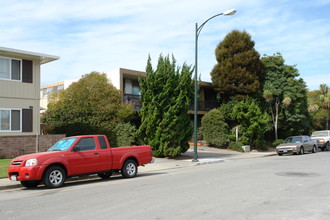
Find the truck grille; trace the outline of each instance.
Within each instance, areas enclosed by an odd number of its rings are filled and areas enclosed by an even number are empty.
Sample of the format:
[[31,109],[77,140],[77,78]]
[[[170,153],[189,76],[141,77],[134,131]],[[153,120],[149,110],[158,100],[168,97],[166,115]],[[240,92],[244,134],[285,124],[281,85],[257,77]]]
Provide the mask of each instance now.
[[18,166],[22,164],[21,163],[24,161],[14,161],[13,160],[12,165]]

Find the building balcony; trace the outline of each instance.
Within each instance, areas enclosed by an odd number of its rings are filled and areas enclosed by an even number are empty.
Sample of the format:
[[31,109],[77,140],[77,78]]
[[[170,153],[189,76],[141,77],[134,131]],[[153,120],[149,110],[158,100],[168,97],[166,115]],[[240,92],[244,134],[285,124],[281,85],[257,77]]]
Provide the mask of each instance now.
[[135,111],[139,111],[140,110],[142,106],[142,102],[140,98],[140,95],[126,94],[123,95],[123,100],[125,104],[133,105]]
[[[217,101],[198,101],[198,111],[201,112],[207,112],[215,108],[219,107],[219,105]],[[190,109],[190,111],[194,111],[194,107],[193,105]]]
[[[140,98],[140,95],[126,94],[125,95],[124,93],[123,98],[125,104],[133,105],[135,111],[139,111],[140,110],[142,106],[142,102]],[[219,105],[217,101],[199,101],[198,104],[198,111],[201,112],[207,112],[215,108],[219,107]],[[194,112],[194,106],[192,106],[189,112],[191,113],[193,110]]]

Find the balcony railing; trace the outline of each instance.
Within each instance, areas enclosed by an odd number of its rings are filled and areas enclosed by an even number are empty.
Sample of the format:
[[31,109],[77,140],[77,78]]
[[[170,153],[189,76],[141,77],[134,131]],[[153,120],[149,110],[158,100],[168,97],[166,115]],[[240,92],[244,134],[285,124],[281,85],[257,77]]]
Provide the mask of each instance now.
[[[219,107],[219,105],[217,101],[199,101],[198,104],[198,111],[209,111],[215,108]],[[194,106],[193,105],[190,109],[190,110],[194,110]]]
[[[135,111],[139,111],[140,108],[141,110],[142,105],[141,98],[140,100],[140,95],[124,94],[124,103],[126,104],[133,105],[135,110]],[[215,108],[219,107],[219,105],[217,101],[199,101],[198,104],[198,111],[209,111]],[[192,107],[189,109],[193,111],[194,109],[193,105]]]
[[124,94],[124,103],[126,104],[133,105],[135,111],[139,111],[139,110],[142,106],[142,101],[141,103],[140,95]]

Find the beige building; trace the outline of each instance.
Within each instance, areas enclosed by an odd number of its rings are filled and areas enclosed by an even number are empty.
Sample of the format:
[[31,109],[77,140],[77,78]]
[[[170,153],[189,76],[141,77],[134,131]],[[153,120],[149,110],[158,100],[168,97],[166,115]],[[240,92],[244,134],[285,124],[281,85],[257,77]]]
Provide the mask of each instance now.
[[44,113],[47,108],[49,101],[49,96],[54,93],[58,93],[67,88],[71,85],[71,83],[78,81],[80,79],[73,79],[71,80],[67,80],[55,83],[44,85],[40,87],[40,113]]
[[[135,106],[136,110],[141,107],[140,94],[140,88],[138,82],[138,76],[140,75],[144,77],[146,76],[146,73],[144,72],[121,68],[118,69],[118,70],[107,73],[107,77],[116,88],[121,91],[123,103],[131,104]],[[41,113],[45,111],[49,102],[48,98],[50,94],[59,92],[63,90],[68,88],[72,83],[77,81],[80,79],[73,79],[71,80],[67,80],[51,84],[41,86],[40,91],[40,96],[41,98],[40,103],[41,109]]]
[[57,60],[59,57],[50,55],[14,49],[2,47],[0,47],[0,136],[36,135],[40,135],[40,65]]

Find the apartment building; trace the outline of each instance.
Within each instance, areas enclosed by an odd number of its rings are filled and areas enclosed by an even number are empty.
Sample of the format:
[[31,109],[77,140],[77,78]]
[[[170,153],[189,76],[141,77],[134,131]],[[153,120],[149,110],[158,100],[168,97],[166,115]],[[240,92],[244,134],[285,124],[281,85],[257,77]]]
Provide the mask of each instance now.
[[[140,95],[140,88],[138,80],[139,75],[145,77],[147,73],[140,71],[132,70],[123,68],[119,68],[118,70],[107,73],[108,78],[109,78],[114,86],[121,91],[122,97],[123,102],[134,106],[135,111],[139,111],[142,106]],[[200,82],[199,87],[198,117],[198,124],[200,125],[201,118],[208,112],[212,109],[218,107],[218,103],[216,99],[217,95],[213,88],[212,83],[208,82]],[[74,80],[69,80],[48,85],[42,86],[41,89],[41,106],[43,109],[47,109],[48,97],[51,93],[60,91],[67,88],[71,83],[79,79]],[[188,113],[190,114],[193,121],[194,110],[192,106]]]
[[74,79],[70,80],[67,80],[59,82],[41,86],[40,89],[40,113],[44,113],[47,108],[49,101],[49,96],[54,93],[58,94],[60,92],[63,90],[67,89],[73,82],[76,82],[80,79]]
[[0,136],[36,135],[40,134],[40,65],[48,63],[59,59],[59,57],[50,55],[14,49],[10,48],[0,47]]

